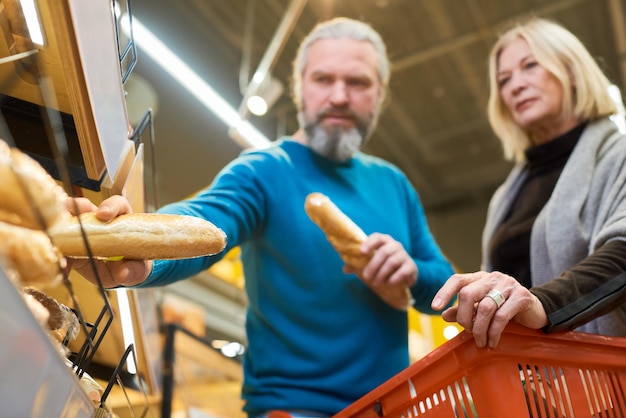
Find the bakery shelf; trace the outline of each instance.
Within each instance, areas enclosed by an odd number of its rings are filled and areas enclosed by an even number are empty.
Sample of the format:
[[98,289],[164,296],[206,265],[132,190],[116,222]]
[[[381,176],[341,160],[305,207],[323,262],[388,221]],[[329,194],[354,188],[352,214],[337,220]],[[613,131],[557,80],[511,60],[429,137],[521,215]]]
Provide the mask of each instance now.
[[38,323],[14,285],[10,282],[3,270],[0,269],[0,341],[0,369],[3,375],[0,381],[0,404],[3,410],[2,416],[7,418],[40,417],[62,417],[66,418],[91,417],[94,411],[94,405],[81,386],[76,374],[70,369],[49,337]]

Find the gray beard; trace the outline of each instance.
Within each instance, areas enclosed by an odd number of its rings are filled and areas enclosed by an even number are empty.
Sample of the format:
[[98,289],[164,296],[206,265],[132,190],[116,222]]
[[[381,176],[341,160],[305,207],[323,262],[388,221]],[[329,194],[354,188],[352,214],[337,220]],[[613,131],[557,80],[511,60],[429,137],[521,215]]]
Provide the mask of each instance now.
[[308,139],[308,145],[317,154],[337,162],[347,162],[359,149],[364,141],[364,133],[365,129],[359,129],[359,127],[354,127],[345,132],[341,127],[336,127],[327,131],[322,126],[317,123],[308,124],[304,129]]
[[[327,109],[319,113],[313,121],[307,121],[305,115],[304,108],[298,112],[298,120],[307,138],[308,146],[317,154],[337,162],[346,162],[365,144],[377,124],[379,115],[380,103],[377,106],[369,117],[360,117],[354,112],[349,109]],[[354,127],[346,131],[337,126],[326,130],[319,121],[327,114],[342,113],[352,116],[356,121]]]

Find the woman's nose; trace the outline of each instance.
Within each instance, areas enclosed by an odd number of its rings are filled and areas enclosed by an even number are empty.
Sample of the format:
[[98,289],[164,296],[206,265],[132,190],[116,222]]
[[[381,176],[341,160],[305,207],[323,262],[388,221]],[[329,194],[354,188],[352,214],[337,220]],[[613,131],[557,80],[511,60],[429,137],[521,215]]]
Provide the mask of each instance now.
[[525,87],[526,85],[523,79],[519,74],[513,74],[515,75],[511,75],[510,84],[511,94],[515,95],[519,94]]

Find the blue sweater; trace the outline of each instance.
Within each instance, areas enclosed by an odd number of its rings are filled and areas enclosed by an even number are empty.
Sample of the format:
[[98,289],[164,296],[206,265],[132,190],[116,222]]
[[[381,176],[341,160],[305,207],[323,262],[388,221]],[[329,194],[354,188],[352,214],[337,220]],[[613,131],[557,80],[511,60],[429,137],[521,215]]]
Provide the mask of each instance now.
[[[359,153],[347,163],[335,163],[317,155],[307,147],[285,138],[266,150],[245,152],[220,172],[211,186],[190,199],[163,207],[159,212],[192,215],[207,219],[224,230],[228,238],[227,249],[241,245],[246,289],[249,301],[246,323],[248,346],[244,359],[244,381],[242,395],[246,402],[244,409],[251,415],[271,409],[312,410],[330,414],[337,412],[408,366],[407,315],[386,305],[354,275],[347,275],[342,272],[343,263],[322,232],[304,213],[305,197],[312,192],[320,192],[328,196],[369,235],[374,232],[387,233],[402,244],[418,265],[418,281],[412,290],[417,310],[431,314],[430,303],[435,293],[454,270],[439,250],[429,230],[418,196],[404,175],[395,167],[377,158]],[[215,257],[155,262],[153,271],[144,286],[162,285],[186,278],[207,268],[222,257]]]

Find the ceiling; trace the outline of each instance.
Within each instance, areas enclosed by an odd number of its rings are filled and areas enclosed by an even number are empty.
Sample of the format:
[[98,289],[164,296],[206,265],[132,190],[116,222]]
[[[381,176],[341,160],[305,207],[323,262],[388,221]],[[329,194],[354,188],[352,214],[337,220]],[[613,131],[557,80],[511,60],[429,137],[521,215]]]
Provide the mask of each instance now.
[[[602,63],[611,79],[623,87],[626,81],[625,0],[302,0],[301,13],[293,0],[131,0],[133,16],[156,35],[223,96],[234,108],[239,108],[249,77],[261,63],[271,44],[279,53],[269,54],[273,76],[289,86],[291,65],[298,44],[317,22],[337,15],[362,19],[378,30],[386,41],[390,58],[393,63],[390,100],[384,110],[377,129],[364,150],[393,162],[405,172],[419,192],[427,211],[485,201],[507,173],[511,165],[503,161],[500,145],[490,130],[485,114],[488,93],[487,54],[498,32],[512,21],[535,15],[555,19],[573,31]],[[139,49],[137,64],[131,77],[142,77],[154,86],[158,99],[154,117],[158,201],[159,205],[185,197],[208,184],[220,168],[237,156],[241,149],[228,135],[228,128]],[[286,87],[281,99],[265,117],[251,117],[250,121],[272,139],[297,130],[295,110]],[[293,28],[284,39],[274,39],[281,22],[292,23]]]
[[[487,55],[498,34],[512,22],[535,15],[556,20],[577,34],[618,86],[626,87],[626,0],[205,0],[130,0],[134,18],[154,33],[236,109],[240,107],[250,75],[259,67],[271,68],[274,77],[289,86],[292,61],[299,43],[317,22],[336,16],[346,16],[362,19],[378,30],[386,41],[393,66],[389,98],[376,131],[364,150],[391,161],[403,170],[420,194],[435,238],[460,270],[473,271],[478,267],[480,258],[480,236],[488,199],[512,166],[503,160],[500,144],[491,131],[485,113],[488,95]],[[147,167],[155,166],[157,206],[184,198],[208,185],[219,170],[241,152],[241,147],[228,136],[228,128],[139,48],[137,64],[130,79],[143,79],[153,86],[158,99],[154,109],[154,165],[148,157]],[[286,88],[282,97],[266,116],[249,118],[271,140],[297,130],[295,109]]]

